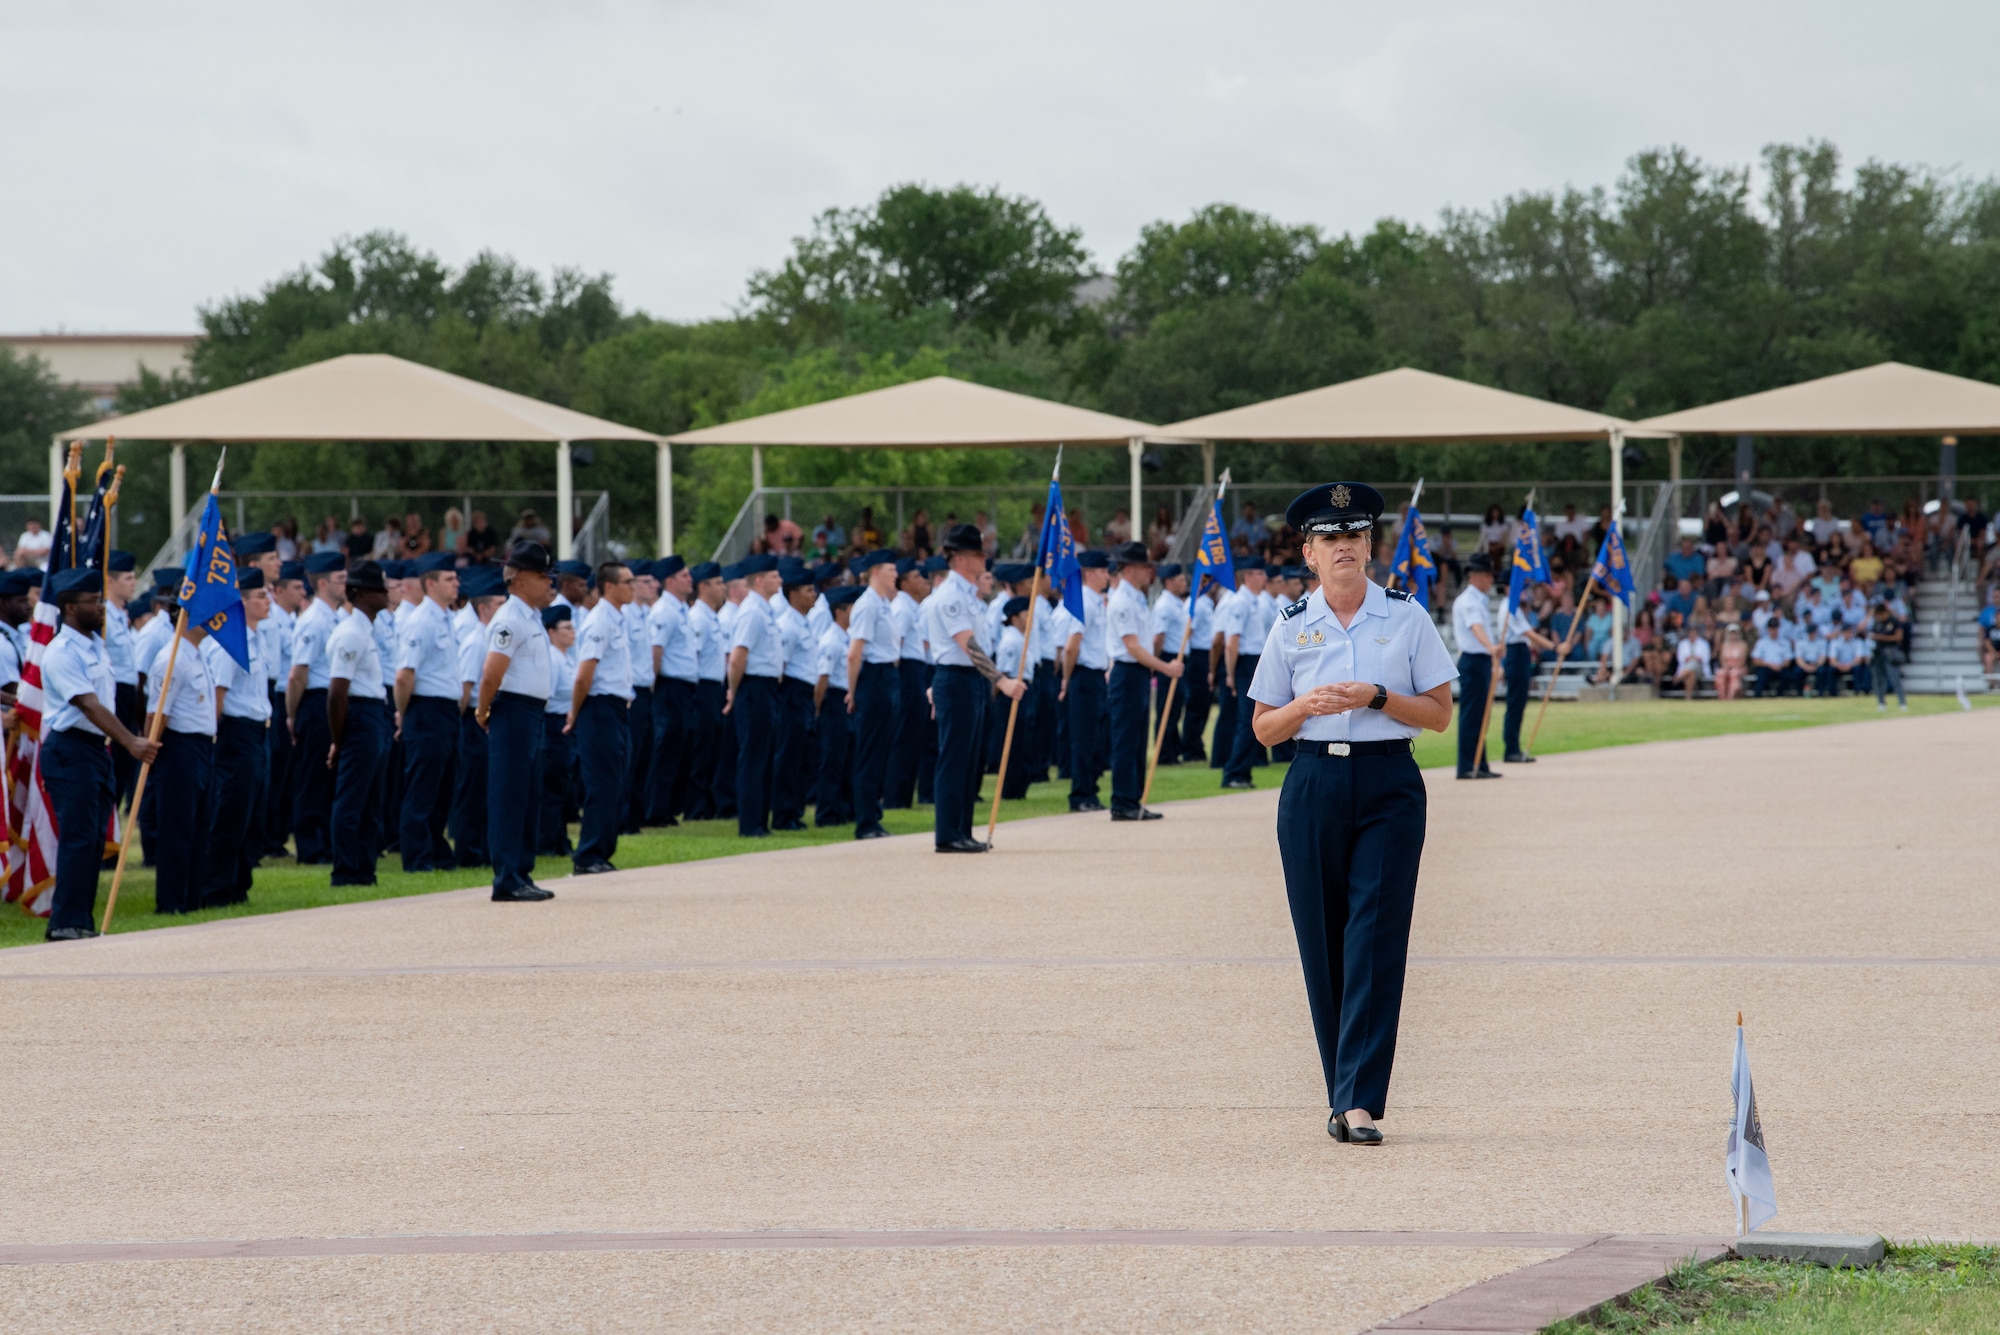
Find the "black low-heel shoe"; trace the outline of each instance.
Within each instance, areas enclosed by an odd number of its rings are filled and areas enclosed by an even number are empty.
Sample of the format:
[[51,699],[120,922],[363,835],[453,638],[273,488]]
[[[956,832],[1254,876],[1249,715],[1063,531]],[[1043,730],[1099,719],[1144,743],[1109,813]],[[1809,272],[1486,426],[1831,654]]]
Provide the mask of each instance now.
[[1350,1127],[1341,1113],[1334,1113],[1329,1117],[1328,1132],[1337,1142],[1368,1146],[1383,1144],[1383,1135],[1377,1127]]

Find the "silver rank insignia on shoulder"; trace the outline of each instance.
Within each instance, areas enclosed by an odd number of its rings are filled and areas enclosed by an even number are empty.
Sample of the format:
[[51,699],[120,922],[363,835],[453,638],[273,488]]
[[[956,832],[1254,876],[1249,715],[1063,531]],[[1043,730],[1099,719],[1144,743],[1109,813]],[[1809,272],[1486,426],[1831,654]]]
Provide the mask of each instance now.
[[1312,632],[1311,640],[1314,645],[1320,645],[1324,643],[1324,631],[1316,630]]
[[1308,644],[1309,638],[1306,632],[1302,630],[1296,635],[1296,643],[1302,647]]

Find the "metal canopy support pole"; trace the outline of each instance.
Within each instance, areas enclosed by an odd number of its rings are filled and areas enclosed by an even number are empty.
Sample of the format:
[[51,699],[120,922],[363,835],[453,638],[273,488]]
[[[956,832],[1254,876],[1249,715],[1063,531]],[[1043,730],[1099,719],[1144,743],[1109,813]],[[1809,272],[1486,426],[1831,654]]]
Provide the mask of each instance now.
[[656,447],[656,475],[657,521],[656,537],[657,555],[663,557],[674,553],[674,509],[672,459],[672,444],[661,440]]
[[[1680,435],[1669,437],[1668,452],[1670,483],[1673,489],[1673,497],[1670,509],[1673,517],[1677,522],[1684,512],[1682,485],[1683,457],[1683,441]],[[1668,536],[1678,537],[1677,532]]]
[[1128,516],[1131,531],[1129,540],[1143,540],[1142,501],[1142,471],[1143,439],[1135,437],[1128,442],[1129,467],[1129,503]]
[[573,471],[572,451],[570,441],[558,442],[556,455],[557,507],[556,541],[558,559],[570,559],[574,556]]
[[187,494],[186,447],[184,443],[174,443],[171,447],[169,473],[169,504],[170,508],[169,533],[176,531],[188,508]]
[[[64,479],[66,452],[63,442],[58,438],[52,438],[49,457],[49,510],[48,531],[53,533],[56,528]],[[178,524],[178,515],[173,522]]]
[[1955,485],[1958,468],[1958,441],[1956,436],[1947,435],[1941,438],[1939,456],[1940,499],[1947,507],[1955,497]]
[[[1614,429],[1607,435],[1610,452],[1611,496],[1613,522],[1620,522],[1624,480],[1623,467],[1623,433]],[[1614,597],[1611,604],[1612,624],[1612,676],[1610,686],[1610,697],[1615,701],[1618,682],[1622,677],[1624,661],[1624,605]]]
[[751,446],[752,515],[752,529],[750,543],[752,547],[763,537],[764,501],[763,497],[764,479],[764,460],[762,447],[755,445]]
[[1203,482],[1205,487],[1213,488],[1215,484],[1215,472],[1216,450],[1214,441],[1203,441],[1202,446]]

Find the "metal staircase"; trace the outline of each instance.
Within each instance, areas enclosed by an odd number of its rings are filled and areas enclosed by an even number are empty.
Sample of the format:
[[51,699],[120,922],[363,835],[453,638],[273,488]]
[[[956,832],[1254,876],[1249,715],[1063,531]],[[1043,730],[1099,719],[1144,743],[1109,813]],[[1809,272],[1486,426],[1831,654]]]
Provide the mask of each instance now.
[[1964,533],[1951,562],[1942,572],[1929,572],[1916,589],[1911,612],[1910,656],[1902,674],[1906,691],[1912,694],[1953,694],[1962,686],[1968,695],[1986,693],[1990,688],[1982,671],[1980,651],[1981,630],[1977,622],[1980,601]]

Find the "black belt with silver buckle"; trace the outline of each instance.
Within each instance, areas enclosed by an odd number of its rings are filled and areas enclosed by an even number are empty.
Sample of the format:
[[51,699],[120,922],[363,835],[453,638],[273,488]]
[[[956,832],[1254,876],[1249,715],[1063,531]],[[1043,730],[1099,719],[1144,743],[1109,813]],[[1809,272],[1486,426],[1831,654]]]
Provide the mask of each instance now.
[[1302,756],[1333,758],[1345,758],[1355,756],[1407,755],[1412,753],[1412,743],[1407,739],[1352,742],[1340,741],[1301,741],[1297,743],[1297,755]]

